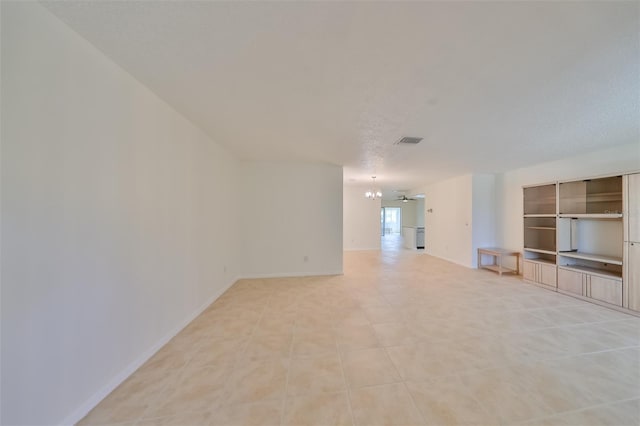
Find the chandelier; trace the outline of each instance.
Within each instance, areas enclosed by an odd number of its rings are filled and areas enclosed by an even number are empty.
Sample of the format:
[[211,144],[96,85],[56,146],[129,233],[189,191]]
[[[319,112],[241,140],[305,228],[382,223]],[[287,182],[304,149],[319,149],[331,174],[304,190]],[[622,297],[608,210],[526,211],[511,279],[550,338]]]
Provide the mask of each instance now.
[[383,197],[382,196],[382,192],[380,190],[376,189],[375,188],[375,182],[376,176],[372,176],[373,183],[372,186],[372,190],[366,192],[365,195],[366,198],[374,199]]

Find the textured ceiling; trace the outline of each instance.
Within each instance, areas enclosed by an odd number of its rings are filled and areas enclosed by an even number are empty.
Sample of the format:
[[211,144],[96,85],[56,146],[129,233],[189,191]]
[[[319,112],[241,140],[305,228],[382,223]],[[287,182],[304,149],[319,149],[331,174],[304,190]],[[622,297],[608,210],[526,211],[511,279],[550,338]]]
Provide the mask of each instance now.
[[[316,2],[80,2],[44,2],[48,9],[219,142],[245,159],[322,161],[345,166],[345,184],[369,182],[373,173],[383,189],[411,188],[450,176],[475,172],[498,172],[619,144],[640,141],[640,2],[426,2],[422,3]],[[394,146],[403,135],[425,137],[418,146]]]

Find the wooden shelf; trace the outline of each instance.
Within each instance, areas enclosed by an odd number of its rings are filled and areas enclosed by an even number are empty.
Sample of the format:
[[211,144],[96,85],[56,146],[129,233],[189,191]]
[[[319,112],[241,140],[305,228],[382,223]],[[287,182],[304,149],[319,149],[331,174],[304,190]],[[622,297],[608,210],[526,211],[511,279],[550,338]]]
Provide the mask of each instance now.
[[556,230],[556,228],[554,227],[535,226],[530,226],[526,228],[528,229],[541,230]]
[[500,273],[498,274],[503,274],[508,273],[517,274],[516,270],[504,267],[501,267],[497,265],[482,265],[482,268],[491,270]]
[[548,260],[550,259],[536,258],[532,258],[534,259],[529,258],[525,258],[524,261],[529,261],[534,262],[547,264],[552,265],[556,265],[556,261]]
[[622,265],[622,258],[618,257],[602,255],[586,253],[578,252],[559,252],[558,255],[560,256],[578,259],[593,261],[611,264],[618,265]]
[[579,218],[588,219],[619,219],[623,217],[623,213],[593,214],[574,214],[562,213],[558,215],[561,218],[576,218],[581,219]]
[[524,250],[526,251],[538,253],[553,255],[556,255],[556,252],[554,251],[545,250],[541,249],[529,248],[525,247]]
[[579,265],[559,265],[559,268],[581,272],[585,272],[594,275],[598,275],[607,278],[622,279],[622,274],[618,272],[600,269]]
[[585,197],[592,198],[608,198],[618,200],[622,200],[622,193],[617,191],[615,192],[588,193],[579,195],[575,194],[569,195],[564,195],[560,198],[567,200],[584,200]]
[[615,201],[622,201],[622,192],[618,191],[613,192],[586,193],[587,198],[587,202]]
[[554,218],[558,215],[554,214],[526,214],[522,217],[527,218]]

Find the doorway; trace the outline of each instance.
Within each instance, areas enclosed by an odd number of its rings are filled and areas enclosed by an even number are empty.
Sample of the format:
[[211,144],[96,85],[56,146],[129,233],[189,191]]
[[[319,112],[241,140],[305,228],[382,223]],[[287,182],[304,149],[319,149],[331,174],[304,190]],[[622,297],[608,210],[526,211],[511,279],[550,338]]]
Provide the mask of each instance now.
[[381,236],[392,235],[397,234],[398,236],[401,232],[402,209],[398,207],[381,207]]
[[402,228],[402,208],[398,207],[381,207],[381,249],[384,251],[399,251],[402,247],[402,236],[401,232]]

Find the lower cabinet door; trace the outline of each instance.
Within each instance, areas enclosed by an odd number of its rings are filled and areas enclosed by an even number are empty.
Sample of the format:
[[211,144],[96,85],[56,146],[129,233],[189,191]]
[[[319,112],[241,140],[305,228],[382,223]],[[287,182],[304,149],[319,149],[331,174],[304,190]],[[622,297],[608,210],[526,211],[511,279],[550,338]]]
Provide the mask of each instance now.
[[590,292],[591,298],[619,306],[622,306],[622,280],[610,279],[592,275],[590,277]]
[[625,278],[628,289],[628,308],[640,312],[640,243],[636,242],[629,242],[627,247],[628,251],[625,263],[627,269],[627,273]]
[[557,285],[557,267],[554,265],[550,265],[542,263],[539,266],[539,279],[540,283],[554,287],[558,286]]
[[537,281],[536,273],[536,269],[537,263],[525,260],[524,262],[523,260],[523,278],[530,281]]
[[561,268],[558,268],[558,289],[569,292],[579,295],[583,295],[583,274],[580,272],[565,269]]

